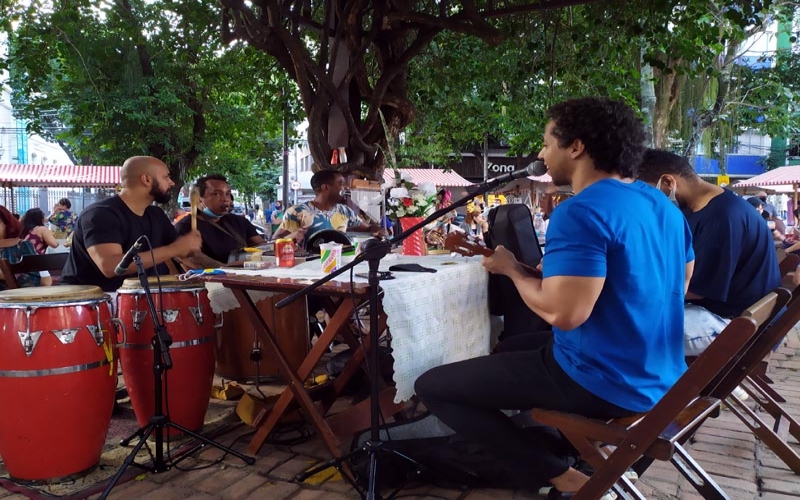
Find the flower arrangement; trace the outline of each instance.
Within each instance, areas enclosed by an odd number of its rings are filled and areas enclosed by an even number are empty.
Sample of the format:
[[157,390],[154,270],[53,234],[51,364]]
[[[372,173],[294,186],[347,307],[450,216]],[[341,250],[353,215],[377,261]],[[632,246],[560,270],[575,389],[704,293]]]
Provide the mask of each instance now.
[[386,212],[389,217],[396,219],[403,217],[423,217],[429,215],[434,210],[436,187],[431,183],[422,183],[415,186],[409,175],[396,168],[394,181],[387,182],[383,187],[390,194],[387,198]]

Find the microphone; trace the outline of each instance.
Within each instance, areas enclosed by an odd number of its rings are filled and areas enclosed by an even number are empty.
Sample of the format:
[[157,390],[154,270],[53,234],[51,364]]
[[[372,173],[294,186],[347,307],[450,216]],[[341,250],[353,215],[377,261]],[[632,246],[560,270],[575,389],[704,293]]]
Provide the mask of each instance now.
[[[523,169],[501,175],[488,180],[485,184],[494,186],[497,185],[504,184],[517,179],[533,175],[542,175],[542,170],[546,171],[546,167],[544,167],[544,163],[540,161],[535,161]],[[541,167],[537,167],[537,163],[541,164]]]
[[547,173],[547,168],[543,161],[538,159],[532,163],[533,169],[533,176],[541,176]]
[[116,267],[114,271],[116,275],[127,275],[128,273],[127,269],[133,261],[134,256],[138,253],[142,246],[143,242],[146,237],[142,234],[135,242],[125,254],[122,259]]
[[351,190],[346,189],[344,190],[340,190],[339,192],[339,196],[343,198],[350,198],[352,193],[351,194]]

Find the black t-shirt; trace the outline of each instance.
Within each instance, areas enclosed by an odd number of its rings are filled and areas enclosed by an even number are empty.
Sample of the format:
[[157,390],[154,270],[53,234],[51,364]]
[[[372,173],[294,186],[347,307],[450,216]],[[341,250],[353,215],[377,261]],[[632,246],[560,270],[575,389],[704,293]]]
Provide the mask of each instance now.
[[[202,253],[211,258],[224,264],[228,262],[230,253],[247,245],[251,238],[258,236],[256,229],[245,217],[233,214],[227,214],[216,221],[202,213],[198,213],[198,222],[197,227],[202,237]],[[184,217],[175,225],[179,236],[188,233],[191,229],[191,217]]]
[[[147,235],[154,249],[173,243],[176,239],[176,232],[169,219],[160,207],[148,206],[143,216],[139,216],[130,210],[123,200],[115,196],[90,205],[84,210],[78,218],[68,259],[63,270],[61,282],[67,284],[99,285],[104,291],[116,291],[128,276],[105,277],[89,255],[87,248],[100,244],[119,243],[125,253],[141,235]],[[163,275],[169,272],[165,264],[157,266],[159,274]],[[145,241],[139,253],[146,252],[150,248]],[[152,267],[146,271],[148,275],[155,274]]]
[[686,215],[693,237],[693,246],[695,253],[695,266],[688,290],[699,295],[704,299],[691,301],[723,317],[735,317],[765,295],[779,286],[781,282],[774,242],[766,222],[752,206],[730,191],[726,190],[721,194],[716,196],[701,210]]

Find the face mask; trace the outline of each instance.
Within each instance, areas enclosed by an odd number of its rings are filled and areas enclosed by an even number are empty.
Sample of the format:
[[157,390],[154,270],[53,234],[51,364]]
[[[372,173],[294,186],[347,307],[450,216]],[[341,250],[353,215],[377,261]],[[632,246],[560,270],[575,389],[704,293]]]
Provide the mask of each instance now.
[[[671,190],[667,196],[670,201],[677,206],[678,206],[678,202],[675,195],[676,193],[676,188],[674,185]],[[661,190],[661,178],[660,178],[656,185],[656,189]]]
[[203,209],[203,213],[208,216],[214,218],[220,218],[224,215],[220,215],[216,214],[213,212],[207,207]]

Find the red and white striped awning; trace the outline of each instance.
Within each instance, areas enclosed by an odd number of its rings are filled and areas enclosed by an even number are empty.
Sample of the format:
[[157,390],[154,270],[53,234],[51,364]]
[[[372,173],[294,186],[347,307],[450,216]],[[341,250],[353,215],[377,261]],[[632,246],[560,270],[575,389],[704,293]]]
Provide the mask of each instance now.
[[43,187],[116,187],[120,182],[120,166],[67,165],[4,164],[0,164],[0,183],[6,186]]
[[764,173],[739,182],[731,187],[780,186],[791,185],[796,184],[800,184],[800,166],[786,166],[770,170]]
[[[410,176],[414,184],[419,184],[424,182],[428,182],[440,187],[464,187],[473,185],[474,184],[453,171],[446,171],[443,169],[405,169],[399,169]],[[394,171],[390,168],[385,168],[383,175],[384,181],[390,181],[394,180]]]

